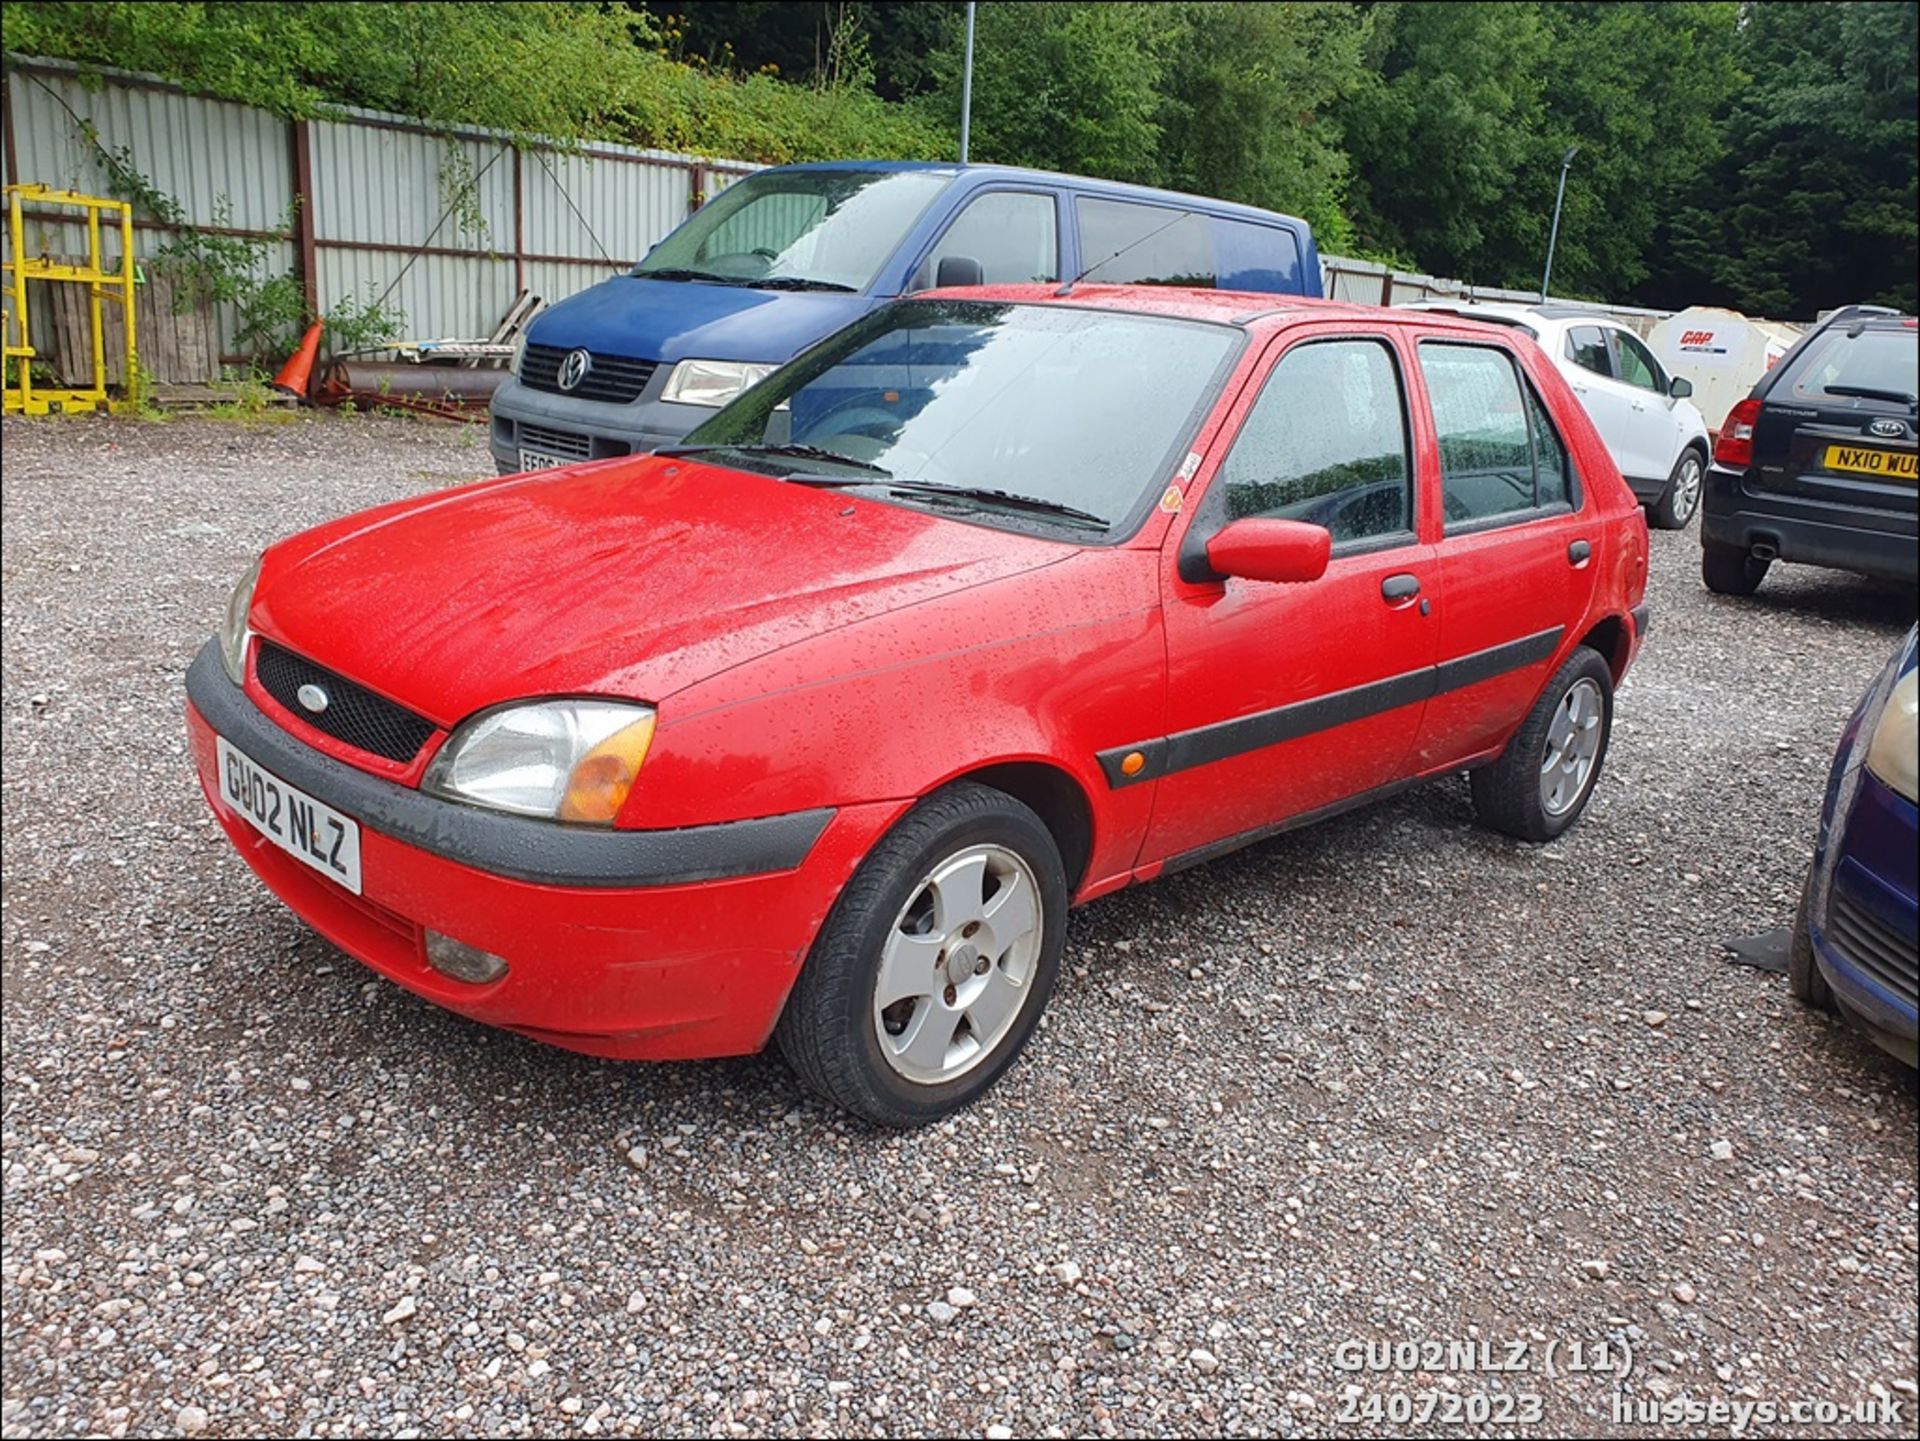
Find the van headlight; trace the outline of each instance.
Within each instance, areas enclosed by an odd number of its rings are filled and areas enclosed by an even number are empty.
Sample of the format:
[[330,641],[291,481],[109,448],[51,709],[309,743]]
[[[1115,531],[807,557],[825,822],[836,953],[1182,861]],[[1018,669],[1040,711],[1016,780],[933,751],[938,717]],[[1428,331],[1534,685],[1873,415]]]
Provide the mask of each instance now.
[[220,649],[223,666],[230,679],[238,686],[244,683],[247,645],[251,633],[247,624],[255,589],[261,569],[261,560],[257,558],[230,594],[219,635]]
[[1920,801],[1920,757],[1915,754],[1920,742],[1920,671],[1909,670],[1891,689],[1874,727],[1866,758],[1867,770],[1908,801]]
[[678,363],[670,374],[662,395],[664,401],[718,408],[726,404],[777,369],[775,365],[689,358]]
[[648,751],[654,732],[656,715],[652,707],[612,701],[577,699],[513,704],[484,712],[462,723],[439,750],[422,780],[422,789],[442,797],[515,814],[602,826],[610,825],[625,802]]

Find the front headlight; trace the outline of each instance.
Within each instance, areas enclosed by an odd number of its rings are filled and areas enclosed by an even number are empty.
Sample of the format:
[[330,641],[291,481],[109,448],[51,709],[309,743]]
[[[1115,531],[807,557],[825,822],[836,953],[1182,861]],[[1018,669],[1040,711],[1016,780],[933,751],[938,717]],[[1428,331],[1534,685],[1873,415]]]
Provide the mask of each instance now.
[[237,685],[243,684],[245,668],[247,643],[250,635],[247,624],[255,589],[261,569],[261,560],[257,558],[230,594],[219,636],[222,661],[229,678]]
[[776,369],[774,365],[715,360],[689,359],[678,363],[670,375],[662,395],[664,401],[711,407],[723,406]]
[[527,344],[526,336],[524,331],[517,335],[512,343],[512,349],[508,369],[512,377],[516,379],[520,377]]
[[1909,670],[1891,689],[1873,731],[1866,758],[1866,768],[1888,786],[1911,801],[1920,800],[1920,757],[1915,753],[1920,744],[1920,688],[1917,683],[1920,672]]
[[422,782],[423,789],[451,799],[516,814],[609,826],[625,801],[647,753],[654,732],[655,712],[649,707],[627,703],[581,699],[515,704],[480,714],[459,726],[437,753]]

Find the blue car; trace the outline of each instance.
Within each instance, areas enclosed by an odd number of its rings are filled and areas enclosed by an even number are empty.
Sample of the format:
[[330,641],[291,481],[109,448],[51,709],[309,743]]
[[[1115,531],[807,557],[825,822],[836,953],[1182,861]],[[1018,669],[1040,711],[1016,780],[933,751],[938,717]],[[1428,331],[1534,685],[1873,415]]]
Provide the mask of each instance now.
[[490,449],[502,474],[647,451],[676,441],[768,372],[892,298],[939,286],[1023,284],[1084,276],[1090,282],[1162,284],[1316,297],[1322,294],[1319,259],[1311,227],[1296,218],[1225,202],[1117,183],[1007,167],[916,162],[853,162],[772,167],[733,183],[655,246],[634,269],[551,306],[530,325],[510,378],[493,398]]
[[1810,1006],[1838,1010],[1857,1024],[1880,1046],[1909,1065],[1916,1065],[1916,1012],[1920,997],[1920,910],[1916,903],[1916,806],[1920,705],[1916,690],[1917,629],[1910,629],[1900,649],[1863,698],[1842,738],[1821,814],[1815,853],[1796,921],[1788,963],[1793,994]]

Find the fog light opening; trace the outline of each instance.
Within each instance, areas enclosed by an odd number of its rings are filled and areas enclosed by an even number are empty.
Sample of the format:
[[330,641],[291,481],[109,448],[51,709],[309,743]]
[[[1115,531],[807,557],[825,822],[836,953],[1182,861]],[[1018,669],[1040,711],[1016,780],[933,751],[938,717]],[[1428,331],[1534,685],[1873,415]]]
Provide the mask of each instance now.
[[429,929],[425,931],[425,951],[428,962],[439,972],[464,983],[482,985],[497,981],[507,974],[509,966],[503,958]]

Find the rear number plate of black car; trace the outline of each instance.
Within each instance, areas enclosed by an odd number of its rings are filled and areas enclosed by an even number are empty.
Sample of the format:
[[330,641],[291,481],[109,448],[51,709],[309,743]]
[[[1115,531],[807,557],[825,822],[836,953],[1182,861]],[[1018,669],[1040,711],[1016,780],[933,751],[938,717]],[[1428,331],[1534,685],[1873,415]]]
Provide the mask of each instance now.
[[220,798],[223,804],[272,843],[356,895],[362,892],[359,823],[294,787],[264,769],[222,737],[216,736]]
[[1826,448],[1823,463],[1829,472],[1865,475],[1880,478],[1908,481],[1916,480],[1917,467],[1915,453],[1845,445],[1831,445]]

